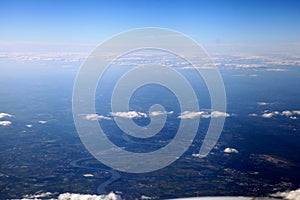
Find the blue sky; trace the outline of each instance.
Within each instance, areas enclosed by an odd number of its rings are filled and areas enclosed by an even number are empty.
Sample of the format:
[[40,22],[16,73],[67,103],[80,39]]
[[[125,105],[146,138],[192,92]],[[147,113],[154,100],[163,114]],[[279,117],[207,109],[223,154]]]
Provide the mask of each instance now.
[[6,1],[0,0],[0,41],[33,41],[56,42],[98,43],[114,34],[130,29],[150,26],[174,29],[187,34],[194,38],[201,43],[300,43],[300,1],[237,1],[233,0],[223,1],[170,1],[166,0],[154,1],[147,0],[133,1],[82,1],[78,3],[75,1],[30,1],[26,0],[22,1]]

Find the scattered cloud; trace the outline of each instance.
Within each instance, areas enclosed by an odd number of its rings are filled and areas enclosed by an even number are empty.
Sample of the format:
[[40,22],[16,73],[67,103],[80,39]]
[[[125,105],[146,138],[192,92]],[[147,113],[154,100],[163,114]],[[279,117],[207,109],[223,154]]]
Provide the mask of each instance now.
[[0,119],[3,118],[12,117],[12,115],[7,113],[0,113]]
[[87,114],[85,117],[85,119],[90,120],[96,120],[100,119],[111,120],[111,119],[112,118],[101,115],[95,114]]
[[37,122],[41,124],[46,124],[48,122],[44,120],[40,120],[40,121]]
[[0,126],[9,126],[13,123],[11,121],[0,121]]
[[273,197],[278,197],[276,198],[280,197],[283,198],[287,200],[300,200],[300,189],[295,190],[283,192],[277,192],[277,193],[270,195]]
[[225,148],[223,152],[226,153],[239,153],[237,149],[231,148]]
[[291,111],[287,110],[281,112],[279,111],[271,111],[273,112],[265,111],[266,112],[261,115],[264,118],[271,118],[275,116],[285,116],[290,118],[291,119],[296,119],[298,118],[294,115],[300,115],[300,111],[298,110]]
[[148,117],[146,113],[134,111],[129,111],[127,112],[111,112],[110,114],[115,117],[128,118],[128,119],[139,118],[146,118]]
[[185,111],[181,113],[178,117],[178,118],[183,119],[192,119],[196,117],[205,118],[210,118],[225,117],[229,117],[230,115],[230,114],[223,112],[217,111],[213,111],[210,113],[203,111],[193,112],[195,111]]

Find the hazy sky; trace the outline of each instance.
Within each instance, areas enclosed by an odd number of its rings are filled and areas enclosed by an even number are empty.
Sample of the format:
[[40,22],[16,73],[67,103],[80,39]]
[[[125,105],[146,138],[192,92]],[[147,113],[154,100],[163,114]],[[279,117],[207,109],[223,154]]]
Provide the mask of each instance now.
[[35,1],[24,0],[24,1],[5,0],[0,0],[0,41],[4,41],[9,42],[13,41],[54,42],[98,43],[114,34],[130,29],[144,27],[160,27],[174,29],[189,35],[201,43],[300,43],[300,1],[285,1],[255,0],[247,1],[243,0],[239,1],[232,0],[208,1],[178,1],[162,0],[152,1],[148,0],[130,1],[82,1],[78,3],[77,1],[45,1],[41,0]]

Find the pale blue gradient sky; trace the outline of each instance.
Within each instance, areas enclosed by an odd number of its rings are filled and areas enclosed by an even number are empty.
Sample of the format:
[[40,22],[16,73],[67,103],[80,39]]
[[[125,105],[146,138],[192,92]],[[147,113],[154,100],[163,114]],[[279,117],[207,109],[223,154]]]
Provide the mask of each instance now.
[[300,1],[269,1],[265,0],[239,1],[234,0],[222,1],[169,1],[165,0],[157,1],[144,0],[134,1],[82,1],[78,3],[75,1],[37,1],[27,0],[23,1],[9,0],[0,0],[0,41],[5,41],[56,42],[79,43],[98,43],[114,34],[130,29],[144,27],[160,27],[174,29],[184,33],[192,37],[201,43],[248,43],[253,44],[296,43],[300,43]]

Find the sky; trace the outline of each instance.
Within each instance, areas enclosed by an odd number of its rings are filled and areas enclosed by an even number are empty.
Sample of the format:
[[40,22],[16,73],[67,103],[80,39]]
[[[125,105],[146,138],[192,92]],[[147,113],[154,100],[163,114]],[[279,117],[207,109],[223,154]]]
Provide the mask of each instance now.
[[184,33],[192,37],[200,43],[255,43],[259,44],[264,43],[268,44],[279,43],[300,43],[300,1],[285,1],[253,0],[249,1],[241,0],[221,0],[203,1],[199,0],[193,1],[161,0],[117,1],[113,0],[101,1],[64,1],[54,0],[50,1],[16,0],[0,0],[0,42],[32,42],[89,43],[96,44],[120,32],[136,28],[149,27],[159,27],[173,29]]

